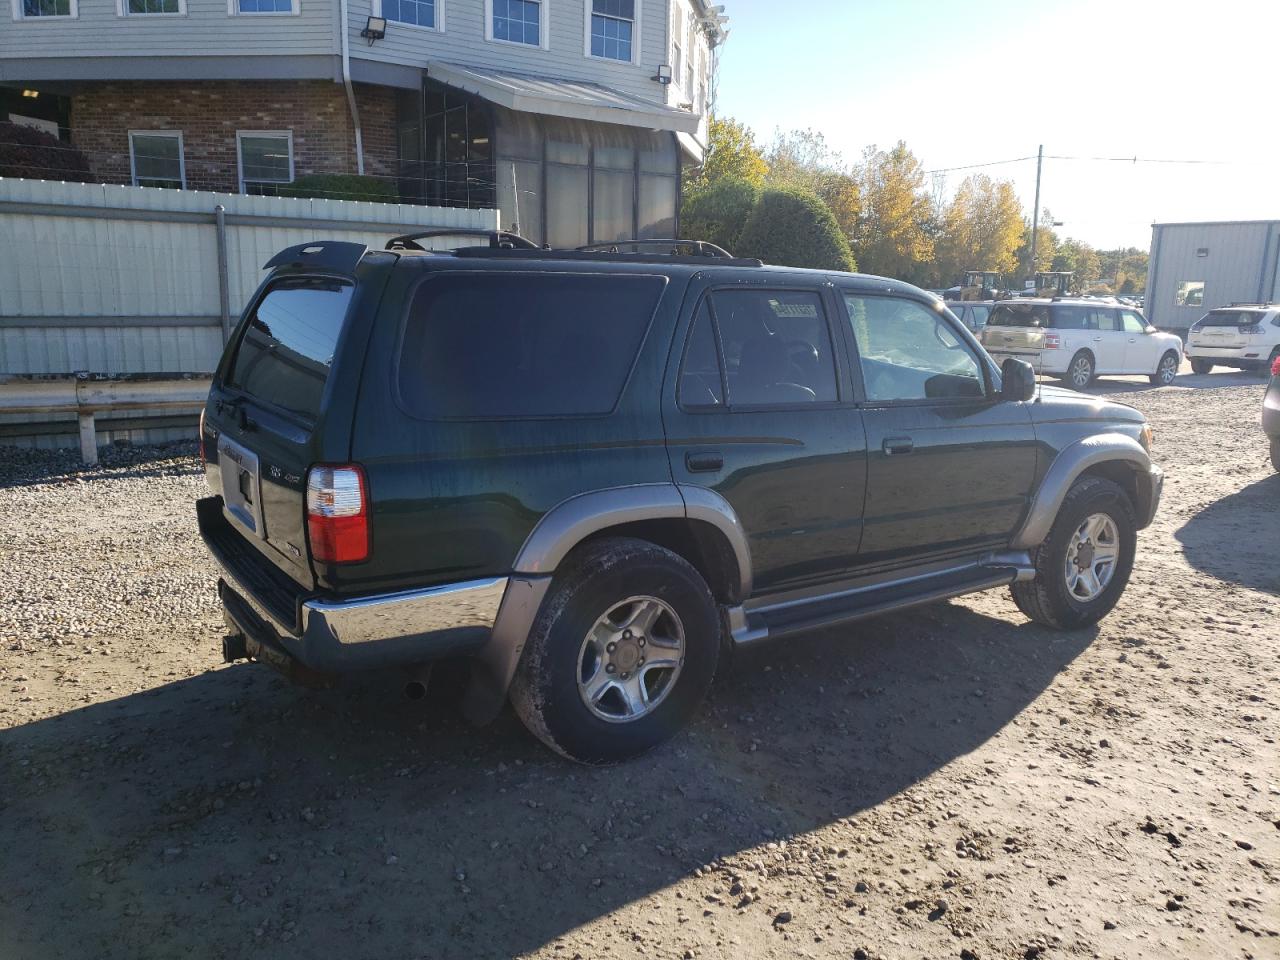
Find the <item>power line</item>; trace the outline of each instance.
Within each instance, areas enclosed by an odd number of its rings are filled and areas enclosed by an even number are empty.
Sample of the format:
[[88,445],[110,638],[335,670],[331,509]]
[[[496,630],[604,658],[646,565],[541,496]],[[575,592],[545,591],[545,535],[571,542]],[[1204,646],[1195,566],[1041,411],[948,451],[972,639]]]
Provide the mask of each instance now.
[[1031,155],[1022,157],[991,161],[966,165],[934,169],[923,171],[926,175],[942,173],[986,167],[1010,164],[1036,159],[1035,155]]
[[1081,161],[1109,162],[1168,164],[1205,165],[1227,165],[1237,161],[1196,159],[1146,158],[1136,156],[1130,157],[1084,156],[1059,155],[1045,155],[1046,159]]

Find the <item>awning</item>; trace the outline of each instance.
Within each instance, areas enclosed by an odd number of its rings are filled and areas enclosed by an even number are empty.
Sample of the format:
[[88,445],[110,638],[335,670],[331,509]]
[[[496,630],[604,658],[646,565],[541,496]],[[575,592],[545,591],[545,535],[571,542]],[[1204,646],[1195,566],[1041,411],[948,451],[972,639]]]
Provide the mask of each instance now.
[[484,70],[448,62],[432,61],[427,64],[427,76],[446,84],[470,92],[499,105],[515,111],[685,133],[696,133],[700,119],[693,113],[644,100],[596,83],[492,70]]

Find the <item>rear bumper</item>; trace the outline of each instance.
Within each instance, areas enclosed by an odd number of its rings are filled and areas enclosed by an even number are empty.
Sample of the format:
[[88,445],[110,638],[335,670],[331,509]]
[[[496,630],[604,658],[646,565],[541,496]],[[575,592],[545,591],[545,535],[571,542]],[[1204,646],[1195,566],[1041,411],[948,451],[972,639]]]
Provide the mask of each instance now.
[[336,598],[308,594],[291,584],[250,546],[241,544],[242,536],[222,517],[220,499],[211,497],[197,504],[201,534],[222,572],[218,588],[228,623],[246,637],[251,653],[280,667],[289,658],[318,673],[337,673],[479,653],[488,643],[509,578],[499,577],[354,598]]
[[1231,346],[1217,347],[1200,345],[1188,343],[1185,349],[1185,356],[1189,359],[1201,359],[1225,362],[1231,361],[1252,362],[1257,362],[1267,356],[1266,348],[1258,346]]
[[1030,363],[1037,373],[1060,374],[1066,373],[1070,356],[1061,350],[1029,351],[1011,351],[988,347],[987,351],[999,366],[1007,358],[1013,358]]

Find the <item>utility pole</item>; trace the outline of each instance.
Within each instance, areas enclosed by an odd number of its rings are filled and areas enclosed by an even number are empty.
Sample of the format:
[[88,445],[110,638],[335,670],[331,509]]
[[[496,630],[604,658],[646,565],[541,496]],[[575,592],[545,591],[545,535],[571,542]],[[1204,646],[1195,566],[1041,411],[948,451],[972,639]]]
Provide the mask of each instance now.
[[1040,191],[1043,156],[1043,143],[1038,148],[1035,199],[1033,213],[1033,223],[1031,243],[1030,266],[1033,282],[1036,269],[1036,254],[1037,250],[1038,218],[1040,207]]

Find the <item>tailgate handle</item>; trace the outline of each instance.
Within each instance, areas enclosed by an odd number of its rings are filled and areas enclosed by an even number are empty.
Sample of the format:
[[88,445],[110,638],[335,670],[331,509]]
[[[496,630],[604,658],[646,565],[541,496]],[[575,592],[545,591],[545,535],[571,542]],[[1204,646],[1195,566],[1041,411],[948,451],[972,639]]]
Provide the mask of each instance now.
[[913,451],[913,440],[909,437],[889,437],[884,439],[882,445],[882,449],[885,454],[890,456],[908,454]]
[[685,460],[687,468],[690,472],[714,472],[723,468],[723,458],[720,453],[713,451],[703,451],[686,453]]

